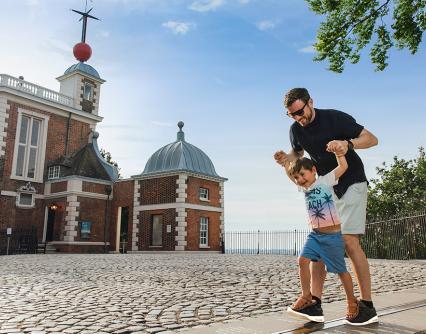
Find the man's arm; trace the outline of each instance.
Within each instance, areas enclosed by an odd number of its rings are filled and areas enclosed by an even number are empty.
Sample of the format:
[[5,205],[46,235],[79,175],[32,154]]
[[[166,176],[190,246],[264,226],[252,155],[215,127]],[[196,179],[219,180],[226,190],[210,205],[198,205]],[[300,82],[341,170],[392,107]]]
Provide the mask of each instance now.
[[[376,136],[375,136],[370,132],[364,128],[361,132],[358,137],[350,140],[353,145],[353,149],[365,149],[374,146],[378,144],[378,140]],[[350,143],[346,140],[335,140],[327,144],[327,148],[330,143],[335,142],[336,144],[335,149],[334,147],[334,152],[339,155],[345,155],[349,148]]]

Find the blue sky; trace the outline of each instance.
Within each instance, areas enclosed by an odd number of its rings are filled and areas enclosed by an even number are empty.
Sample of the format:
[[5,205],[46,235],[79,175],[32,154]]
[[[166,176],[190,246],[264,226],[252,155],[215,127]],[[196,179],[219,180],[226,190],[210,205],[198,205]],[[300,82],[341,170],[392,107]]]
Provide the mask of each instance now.
[[[183,120],[186,140],[200,148],[210,156],[218,173],[230,180],[225,183],[225,222],[227,230],[281,230],[307,227],[303,199],[271,157],[277,149],[289,150],[288,129],[291,122],[284,114],[282,104],[283,94],[292,87],[305,87],[309,89],[316,107],[338,109],[349,113],[379,138],[379,146],[359,152],[364,161],[368,178],[375,177],[375,168],[384,161],[391,162],[393,155],[409,159],[417,155],[418,147],[426,145],[425,125],[426,113],[423,100],[426,85],[426,54],[424,42],[415,56],[406,51],[391,51],[390,66],[383,72],[375,72],[366,51],[358,65],[347,65],[343,75],[328,71],[326,62],[314,62],[312,47],[321,18],[309,11],[307,4],[300,0],[101,0],[87,2],[100,21],[89,21],[87,39],[93,50],[92,58],[88,61],[107,82],[102,86],[100,113],[105,119],[98,126],[100,146],[110,151],[125,177],[141,173],[150,155],[159,148],[175,140],[178,121]],[[56,90],[60,87],[55,79],[74,63],[72,48],[81,38],[81,25],[79,17],[69,9],[84,9],[84,0],[2,0],[0,27],[0,72],[16,76],[23,75],[26,80]]]

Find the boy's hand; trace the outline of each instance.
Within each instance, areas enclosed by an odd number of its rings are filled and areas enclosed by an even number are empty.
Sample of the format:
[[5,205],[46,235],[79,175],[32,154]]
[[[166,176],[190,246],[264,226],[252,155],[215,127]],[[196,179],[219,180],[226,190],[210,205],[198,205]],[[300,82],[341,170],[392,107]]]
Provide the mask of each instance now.
[[274,158],[278,164],[285,167],[285,165],[289,162],[288,157],[289,159],[289,155],[284,152],[285,151],[279,150],[281,151],[277,151],[274,155]]

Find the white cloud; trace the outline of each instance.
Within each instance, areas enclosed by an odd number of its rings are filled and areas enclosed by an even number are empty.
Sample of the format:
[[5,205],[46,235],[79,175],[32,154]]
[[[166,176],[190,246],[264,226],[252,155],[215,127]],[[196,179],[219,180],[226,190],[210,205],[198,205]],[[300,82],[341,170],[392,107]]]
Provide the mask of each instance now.
[[173,124],[169,122],[152,121],[151,121],[151,124],[161,127],[173,127]]
[[208,0],[206,1],[194,1],[188,8],[195,11],[201,12],[205,12],[215,10],[225,4],[225,0]]
[[37,0],[27,0],[27,4],[30,6],[37,6],[39,5],[39,1]]
[[314,53],[316,52],[315,48],[311,45],[304,47],[298,50],[301,53]]
[[180,34],[185,35],[189,30],[195,26],[195,24],[188,22],[181,22],[173,21],[169,21],[164,23],[163,22],[162,26],[169,29],[175,34]]
[[104,38],[108,38],[110,37],[110,33],[111,32],[102,30],[98,32],[98,35]]
[[256,23],[257,28],[262,31],[270,30],[274,28],[275,28],[276,24],[275,22],[269,20],[265,20]]

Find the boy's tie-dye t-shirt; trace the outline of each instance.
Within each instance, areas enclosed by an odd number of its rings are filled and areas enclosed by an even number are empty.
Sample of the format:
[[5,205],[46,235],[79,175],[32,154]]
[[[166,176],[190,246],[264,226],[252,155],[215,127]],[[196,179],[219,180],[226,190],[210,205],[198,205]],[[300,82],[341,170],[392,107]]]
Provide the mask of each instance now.
[[336,225],[340,224],[340,220],[335,206],[333,186],[337,184],[335,177],[334,169],[333,171],[323,176],[319,176],[315,182],[307,189],[303,189],[305,196],[305,200],[307,209],[309,224],[312,228],[318,228]]

